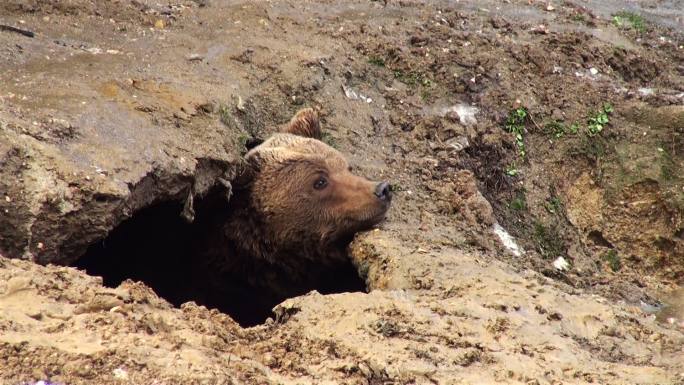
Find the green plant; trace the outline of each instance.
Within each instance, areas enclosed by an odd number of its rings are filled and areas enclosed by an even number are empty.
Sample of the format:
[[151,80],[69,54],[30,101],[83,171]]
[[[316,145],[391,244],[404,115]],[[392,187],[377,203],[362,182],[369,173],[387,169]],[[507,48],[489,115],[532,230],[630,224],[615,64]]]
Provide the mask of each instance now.
[[237,149],[240,153],[244,155],[248,152],[248,148],[247,146],[250,141],[252,138],[249,134],[242,132],[237,136],[236,141],[237,141],[236,145]]
[[514,134],[515,138],[516,147],[517,147],[519,156],[523,158],[525,157],[526,153],[523,134],[525,130],[525,123],[528,118],[528,111],[524,107],[520,107],[513,110],[509,112],[509,115],[506,121],[505,126],[508,131]]
[[407,73],[401,70],[397,69],[393,71],[394,77],[399,81],[403,83],[412,88],[421,87],[420,96],[423,101],[427,101],[430,97],[434,88],[435,84],[428,76],[422,73],[418,72],[409,72]]
[[544,206],[547,211],[552,214],[556,214],[561,212],[562,208],[562,203],[561,199],[557,196],[552,196],[551,198],[546,201],[545,200]]
[[612,249],[603,255],[603,260],[607,262],[612,271],[615,272],[619,271],[621,268],[621,262],[616,250]]
[[569,133],[573,134],[577,134],[579,130],[579,124],[575,122],[569,126]]
[[514,163],[507,166],[505,172],[508,176],[517,176],[519,173],[519,171],[516,166],[515,163]]
[[588,22],[583,14],[574,14],[571,19],[574,21],[584,23]]
[[434,85],[433,81],[424,74],[419,72],[409,72],[407,73],[398,69],[393,71],[394,77],[398,80],[408,85],[413,87],[421,85],[425,87],[431,87]]
[[564,254],[565,247],[559,231],[556,226],[547,226],[537,220],[534,225],[534,230],[533,237],[537,251],[538,251],[543,258],[552,259]]
[[601,109],[597,112],[589,116],[587,120],[587,127],[589,136],[594,136],[600,133],[603,129],[605,125],[609,123],[609,114],[613,113],[613,108],[611,104],[605,103]]
[[612,22],[616,27],[620,28],[624,28],[628,29],[631,28],[640,33],[644,32],[646,28],[646,22],[642,16],[633,12],[624,11],[613,15]]
[[509,204],[509,207],[514,210],[517,211],[522,211],[526,209],[526,204],[525,200],[519,197],[515,197]]
[[385,66],[385,62],[383,58],[375,56],[371,56],[368,60],[368,63],[376,66],[383,67]]
[[565,126],[562,121],[554,121],[552,122],[546,123],[544,126],[544,132],[547,134],[551,135],[556,138],[560,138],[565,135]]
[[574,123],[569,126],[562,121],[557,120],[548,123],[544,125],[544,129],[543,131],[547,134],[551,135],[555,138],[558,139],[568,134],[576,134],[579,130],[579,123]]
[[666,181],[673,180],[677,175],[677,166],[671,154],[666,150],[665,146],[657,147],[660,157],[660,166],[661,178]]
[[527,209],[527,205],[526,198],[524,191],[517,191],[515,196],[511,200],[508,205],[509,208],[516,211],[522,211]]
[[223,124],[231,128],[234,122],[232,116],[232,115],[228,106],[224,104],[221,104],[218,111],[219,119]]
[[240,134],[237,139],[238,139],[238,143],[240,144],[241,148],[246,149],[247,145],[247,144],[251,138],[250,137],[249,135],[245,134]]
[[429,98],[431,94],[431,92],[429,88],[423,88],[421,91],[421,98],[423,101],[427,101]]

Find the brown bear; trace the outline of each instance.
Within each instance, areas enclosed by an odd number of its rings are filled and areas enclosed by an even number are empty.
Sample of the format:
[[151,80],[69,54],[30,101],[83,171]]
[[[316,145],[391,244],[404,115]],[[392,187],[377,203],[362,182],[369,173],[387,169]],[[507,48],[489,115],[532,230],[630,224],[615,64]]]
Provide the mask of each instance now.
[[234,209],[225,227],[228,238],[233,241],[238,252],[282,266],[297,265],[304,259],[321,264],[344,257],[344,248],[356,232],[368,229],[382,221],[390,205],[392,195],[387,182],[373,182],[351,173],[351,168],[342,153],[317,139],[322,137],[317,115],[313,109],[305,109],[298,112],[287,126],[247,153],[245,158],[248,166],[248,182],[236,191]]
[[[344,156],[337,150],[319,140],[321,135],[318,117],[313,109],[305,109],[298,112],[291,121],[261,144],[249,151],[245,156],[246,170],[233,186],[233,195],[219,230],[219,236],[211,241],[213,256],[206,257],[215,267],[204,270],[223,275],[219,280],[244,280],[250,289],[268,291],[274,304],[287,297],[304,293],[331,277],[337,266],[351,266],[346,253],[346,248],[356,232],[369,229],[383,220],[392,200],[389,182],[373,182],[353,174]],[[224,293],[232,297],[249,295],[249,293]]]

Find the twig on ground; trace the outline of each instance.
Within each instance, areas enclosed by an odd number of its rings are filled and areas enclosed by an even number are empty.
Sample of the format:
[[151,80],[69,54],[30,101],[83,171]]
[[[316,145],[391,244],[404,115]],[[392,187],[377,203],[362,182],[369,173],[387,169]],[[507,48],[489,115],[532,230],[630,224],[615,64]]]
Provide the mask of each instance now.
[[530,113],[527,115],[531,118],[530,119],[534,125],[539,131],[539,132],[543,132],[541,128],[536,122],[533,117],[531,113]]
[[25,30],[10,26],[6,25],[0,24],[0,31],[5,31],[17,33],[22,35],[28,37],[32,38],[35,37],[35,33],[31,31]]

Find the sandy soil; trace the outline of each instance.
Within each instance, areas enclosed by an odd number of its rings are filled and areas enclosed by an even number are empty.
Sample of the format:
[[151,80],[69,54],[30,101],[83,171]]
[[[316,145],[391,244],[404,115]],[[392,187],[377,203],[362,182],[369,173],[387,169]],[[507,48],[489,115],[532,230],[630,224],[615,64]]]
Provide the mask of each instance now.
[[[64,384],[393,383],[684,384],[684,80],[683,17],[678,2],[621,2],[575,1],[555,2],[273,1],[269,2],[195,1],[8,0],[0,3],[0,23],[36,33],[32,38],[4,28],[0,34],[0,384],[14,384],[44,380]],[[358,236],[349,248],[350,259],[368,291],[321,295],[317,290],[279,304],[268,319],[254,327],[242,328],[230,315],[190,302],[177,306],[156,295],[165,291],[147,276],[167,278],[183,289],[193,283],[171,256],[182,227],[161,216],[135,228],[137,241],[122,252],[151,261],[142,275],[128,255],[108,255],[119,273],[134,279],[114,284],[76,269],[82,256],[112,240],[106,236],[121,223],[130,223],[152,206],[190,219],[204,201],[221,194],[239,171],[241,155],[304,105],[319,109],[327,142],[346,153],[358,174],[392,181],[396,199],[382,228]],[[510,131],[509,113],[525,107],[519,140]],[[607,121],[595,135],[588,130],[603,108]]]

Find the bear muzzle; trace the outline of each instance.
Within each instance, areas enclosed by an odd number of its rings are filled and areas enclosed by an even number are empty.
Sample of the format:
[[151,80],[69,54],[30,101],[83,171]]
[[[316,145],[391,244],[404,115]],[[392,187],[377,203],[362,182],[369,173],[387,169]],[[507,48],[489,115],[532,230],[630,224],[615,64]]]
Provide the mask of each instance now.
[[392,193],[390,188],[390,184],[386,181],[384,181],[377,184],[375,189],[374,194],[378,199],[382,201],[387,201],[385,202],[390,203],[392,198]]

